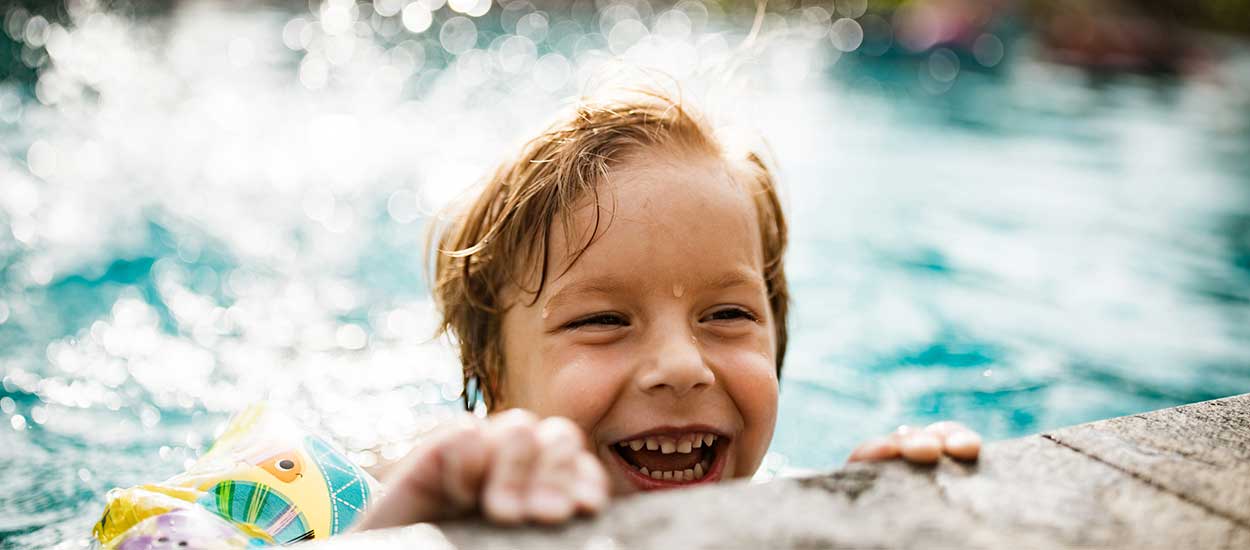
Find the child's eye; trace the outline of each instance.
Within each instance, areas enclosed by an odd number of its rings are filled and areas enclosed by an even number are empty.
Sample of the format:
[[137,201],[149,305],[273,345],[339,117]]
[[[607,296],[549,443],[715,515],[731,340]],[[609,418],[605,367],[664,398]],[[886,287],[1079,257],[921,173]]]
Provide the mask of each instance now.
[[597,328],[608,328],[618,326],[628,326],[630,322],[622,316],[614,313],[598,313],[593,315],[572,321],[566,324],[563,328],[571,330],[584,327]]
[[726,308],[714,312],[708,316],[708,320],[716,321],[719,320],[729,320],[744,319],[755,322],[759,319],[751,312],[741,308]]

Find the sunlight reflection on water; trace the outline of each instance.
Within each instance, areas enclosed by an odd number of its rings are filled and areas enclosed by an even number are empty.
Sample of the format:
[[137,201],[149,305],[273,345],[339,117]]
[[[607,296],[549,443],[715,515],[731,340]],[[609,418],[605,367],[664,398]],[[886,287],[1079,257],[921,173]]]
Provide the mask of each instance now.
[[[759,47],[738,51],[749,22],[694,0],[654,6],[644,0],[611,4],[596,16],[547,13],[522,0],[495,7],[487,0],[380,0],[373,5],[330,0],[312,12],[228,11],[203,3],[184,3],[143,23],[75,1],[66,22],[10,12],[3,23],[38,78],[0,81],[0,362],[3,366],[0,442],[5,482],[21,497],[0,500],[1,530],[29,548],[80,540],[108,489],[171,475],[204,449],[228,414],[254,399],[273,399],[309,425],[328,431],[365,465],[396,457],[455,408],[460,383],[453,351],[428,337],[437,321],[422,279],[423,228],[431,215],[470,186],[616,57],[664,69],[700,104],[766,136],[778,158],[793,229],[789,269],[795,302],[778,433],[765,470],[832,467],[855,442],[903,423],[955,417],[996,438],[1250,390],[1250,241],[1248,83],[1232,68],[1205,79],[1087,86],[1080,74],[1034,60],[1027,37],[986,34],[968,54],[939,47],[924,55],[891,57],[879,31],[885,20],[850,3],[767,14]],[[1249,60],[1243,47],[1230,54],[1229,67]],[[733,60],[742,65],[728,80],[720,70]]]

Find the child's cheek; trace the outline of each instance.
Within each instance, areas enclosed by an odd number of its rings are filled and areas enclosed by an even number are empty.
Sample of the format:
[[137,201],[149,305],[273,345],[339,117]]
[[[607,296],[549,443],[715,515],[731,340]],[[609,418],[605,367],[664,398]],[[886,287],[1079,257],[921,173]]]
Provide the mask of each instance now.
[[736,350],[719,361],[716,375],[725,388],[743,421],[743,431],[736,445],[737,458],[732,477],[745,477],[753,475],[764,457],[774,432],[778,406],[778,382],[774,360],[770,354],[752,350]]
[[546,386],[545,415],[558,415],[568,417],[588,432],[609,409],[627,380],[628,371],[622,368],[620,353],[610,347],[592,347],[583,346],[576,348],[565,348],[554,350],[546,356],[550,374],[547,380],[538,382]]
[[778,383],[771,339],[762,335],[758,337],[723,345],[707,346],[704,353],[716,376],[729,390],[734,399],[742,398],[754,402],[771,402],[775,409]]

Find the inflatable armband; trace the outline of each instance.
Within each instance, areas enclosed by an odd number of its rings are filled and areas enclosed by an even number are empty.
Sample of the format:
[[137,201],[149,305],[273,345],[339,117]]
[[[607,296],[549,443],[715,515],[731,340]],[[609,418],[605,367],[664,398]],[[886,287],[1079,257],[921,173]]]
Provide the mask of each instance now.
[[107,509],[92,531],[104,550],[141,550],[171,548],[240,549],[324,538],[347,530],[375,496],[378,482],[325,440],[306,434],[285,417],[269,410],[265,405],[255,405],[235,416],[217,442],[186,471],[164,482],[109,491]]

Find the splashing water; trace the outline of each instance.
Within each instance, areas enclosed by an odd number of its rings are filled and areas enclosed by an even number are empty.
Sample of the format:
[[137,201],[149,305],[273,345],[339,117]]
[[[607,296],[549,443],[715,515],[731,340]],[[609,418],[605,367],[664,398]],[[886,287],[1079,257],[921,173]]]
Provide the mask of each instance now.
[[87,1],[70,2],[61,18],[11,8],[4,16],[5,44],[22,64],[0,83],[0,429],[0,538],[17,548],[78,547],[110,488],[165,478],[203,452],[231,411],[265,398],[340,441],[364,467],[396,458],[455,409],[462,384],[452,347],[429,338],[438,320],[422,279],[424,230],[433,213],[466,190],[562,104],[619,59],[661,68],[708,110],[760,131],[776,153],[793,234],[787,266],[794,300],[778,431],[763,472],[835,466],[855,442],[905,423],[955,417],[996,438],[1250,390],[1250,118],[1246,47],[1234,43],[1209,77],[1155,82],[1135,78],[1089,87],[1078,72],[1038,61],[1026,35],[991,28],[967,51],[935,43],[903,52],[886,17],[857,4],[775,8],[759,20],[761,34],[749,50],[738,49],[755,13],[692,0],[669,5],[636,0],[545,11],[528,2],[378,0],[372,4],[331,0],[304,12],[182,3],[150,15],[108,12]]

